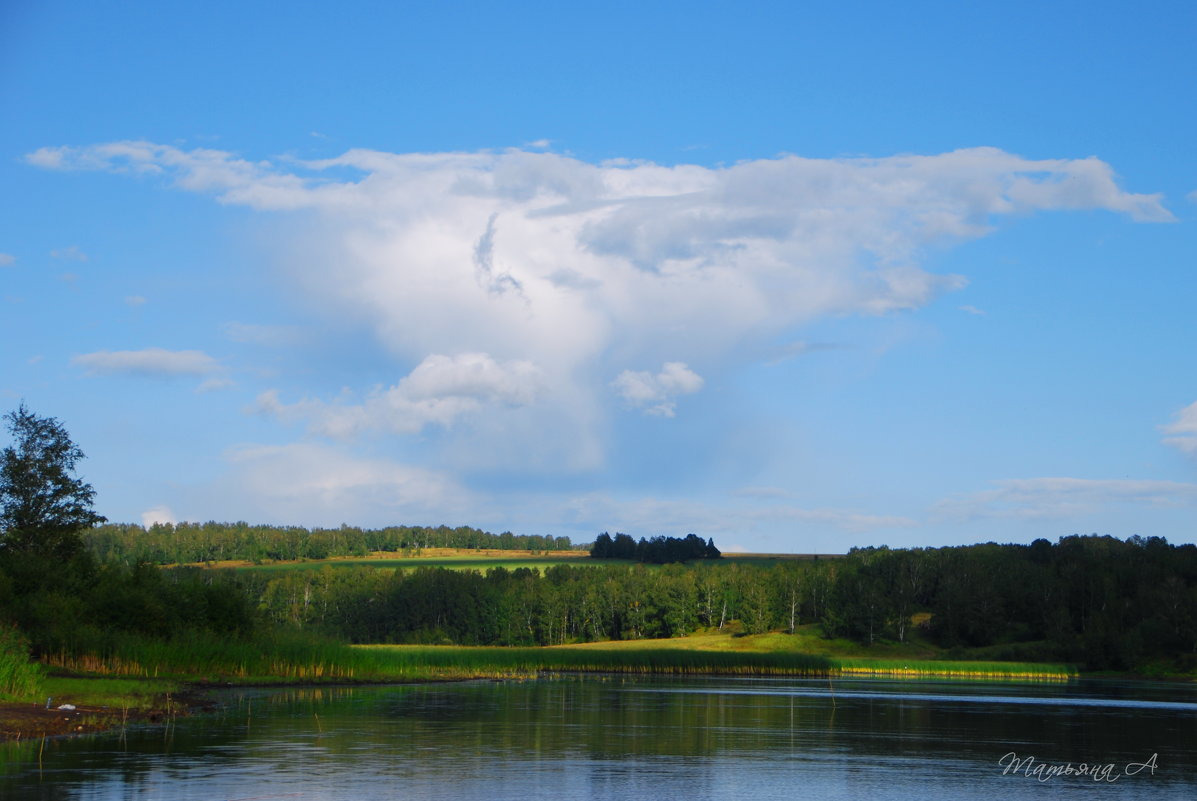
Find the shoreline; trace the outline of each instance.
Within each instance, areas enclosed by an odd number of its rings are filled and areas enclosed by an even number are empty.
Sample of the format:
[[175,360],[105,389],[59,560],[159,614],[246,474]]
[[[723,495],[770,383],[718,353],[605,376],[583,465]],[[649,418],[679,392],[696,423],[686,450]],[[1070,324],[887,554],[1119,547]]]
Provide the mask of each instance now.
[[[223,690],[378,686],[487,680],[492,681],[529,680],[556,675],[613,675],[672,676],[691,675],[780,678],[786,675],[771,671],[671,670],[632,668],[626,670],[541,668],[535,671],[481,671],[471,674],[439,674],[434,669],[424,676],[399,676],[356,679],[334,678],[325,681],[297,680],[280,677],[262,677],[263,681],[238,681],[206,678],[178,679],[177,689],[154,696],[149,705],[122,707],[87,703],[85,692],[71,694],[80,696],[80,703],[74,703],[68,695],[63,700],[74,705],[75,709],[61,710],[57,704],[0,700],[0,745],[103,733],[135,725],[168,725],[174,720],[211,710],[218,705],[209,695]],[[1107,672],[1062,674],[1045,672],[1040,674],[926,669],[869,669],[845,666],[844,670],[825,676],[830,679],[944,679],[969,683],[995,681],[1063,682],[1091,679],[1185,683],[1193,683],[1193,677],[1183,675],[1155,676],[1130,672],[1113,674]],[[99,684],[109,676],[71,676],[84,684],[93,681]],[[795,678],[823,678],[810,675],[788,674]]]
[[[213,708],[213,702],[205,698],[203,692],[183,683],[179,693],[167,693],[156,698],[154,704],[147,708],[104,705],[65,701],[73,709],[61,709],[58,703],[51,704],[10,701],[0,701],[0,746],[38,740],[44,740],[97,734],[124,728],[130,725],[151,725],[168,724],[176,718],[184,717]],[[100,681],[104,677],[93,677]]]

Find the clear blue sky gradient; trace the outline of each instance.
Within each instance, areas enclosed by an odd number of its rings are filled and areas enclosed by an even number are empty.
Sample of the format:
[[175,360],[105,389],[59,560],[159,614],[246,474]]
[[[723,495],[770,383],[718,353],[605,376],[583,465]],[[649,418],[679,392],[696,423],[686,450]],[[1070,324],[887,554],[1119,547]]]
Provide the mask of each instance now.
[[0,403],[60,418],[83,449],[99,512],[116,521],[225,520],[312,525],[465,524],[589,540],[599,531],[712,536],[725,549],[840,553],[856,545],[928,546],[1095,533],[1197,542],[1197,48],[1197,5],[1190,2],[817,3],[98,3],[9,0],[0,9]]

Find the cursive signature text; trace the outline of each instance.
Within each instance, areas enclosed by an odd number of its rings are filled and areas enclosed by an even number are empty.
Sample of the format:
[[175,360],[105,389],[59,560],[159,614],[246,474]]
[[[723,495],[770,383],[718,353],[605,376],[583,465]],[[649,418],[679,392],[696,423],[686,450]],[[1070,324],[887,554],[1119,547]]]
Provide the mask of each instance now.
[[997,762],[1003,767],[1002,775],[1014,775],[1021,774],[1027,778],[1033,778],[1041,782],[1046,782],[1059,777],[1070,777],[1089,778],[1094,781],[1112,783],[1125,776],[1136,776],[1148,769],[1153,776],[1157,767],[1158,754],[1153,754],[1147,761],[1136,763],[1128,763],[1120,767],[1115,763],[1072,763],[1054,764],[1037,760],[1034,756],[1019,757],[1015,752],[1011,751],[1002,756]]

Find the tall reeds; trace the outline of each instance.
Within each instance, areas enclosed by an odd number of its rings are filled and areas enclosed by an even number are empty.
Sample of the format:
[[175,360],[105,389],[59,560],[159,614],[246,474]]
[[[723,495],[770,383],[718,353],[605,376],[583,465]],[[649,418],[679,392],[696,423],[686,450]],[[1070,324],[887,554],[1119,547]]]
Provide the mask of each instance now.
[[798,653],[695,650],[671,648],[579,648],[427,646],[395,645],[352,646],[302,635],[276,635],[265,640],[241,641],[213,636],[197,636],[165,641],[129,637],[117,641],[104,653],[73,654],[63,653],[45,658],[49,665],[92,675],[154,677],[237,683],[278,682],[311,683],[334,682],[368,682],[533,676],[545,672],[583,672],[687,675],[692,674],[819,677],[826,676],[872,675],[903,677],[935,676],[982,679],[1065,680],[1076,673],[1067,665],[1024,663],[929,661],[833,657]]
[[39,692],[43,674],[43,667],[30,660],[28,641],[15,627],[0,623],[0,697],[18,697],[31,695]]

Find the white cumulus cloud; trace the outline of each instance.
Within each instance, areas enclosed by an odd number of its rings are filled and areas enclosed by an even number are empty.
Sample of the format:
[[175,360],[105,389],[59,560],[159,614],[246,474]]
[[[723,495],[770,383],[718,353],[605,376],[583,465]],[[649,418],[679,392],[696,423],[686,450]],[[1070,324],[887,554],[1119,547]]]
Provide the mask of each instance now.
[[676,398],[681,395],[699,392],[704,384],[703,378],[691,370],[683,362],[667,362],[656,375],[646,371],[623,371],[612,383],[622,398],[634,406],[645,409],[646,413],[673,418],[676,412]]
[[31,164],[60,169],[96,169],[162,177],[184,190],[213,194],[219,201],[264,210],[313,210],[287,238],[294,250],[278,256],[309,291],[364,318],[386,344],[409,360],[433,353],[488,352],[499,358],[525,358],[569,370],[607,353],[662,359],[671,352],[692,363],[699,354],[727,353],[747,339],[754,342],[825,314],[874,314],[919,307],[965,283],[963,277],[926,272],[918,264],[927,250],[987,234],[1000,216],[1061,209],[1107,209],[1140,220],[1172,220],[1157,195],[1129,194],[1118,187],[1109,166],[1095,159],[1028,160],[990,147],[933,155],[862,159],[807,159],[789,155],[718,168],[625,161],[592,164],[554,153],[521,151],[409,154],[354,150],[323,161],[250,161],[226,152],[137,142],[118,142],[84,147],[44,148],[26,157]]
[[171,509],[164,505],[159,505],[146,510],[141,515],[142,526],[147,529],[156,524],[169,524],[174,526],[178,521]]
[[993,148],[977,148],[936,155],[862,159],[808,159],[792,156],[747,161],[723,168],[627,161],[593,164],[553,153],[520,151],[412,154],[357,150],[323,161],[251,161],[214,149],[185,150],[147,142],[120,142],[84,147],[44,148],[26,157],[30,163],[61,169],[97,169],[163,177],[178,187],[258,210],[314,210],[288,238],[294,250],[278,254],[308,291],[367,320],[382,341],[409,360],[433,353],[488,352],[499,358],[525,358],[570,370],[608,354],[663,360],[670,352],[692,363],[827,314],[874,314],[919,307],[965,283],[962,277],[929,273],[918,266],[925,251],[989,233],[999,217],[1045,210],[1102,208],[1141,220],[1172,220],[1157,195],[1132,194],[1119,189],[1109,166],[1095,159],[1028,160]]
[[[246,159],[226,151],[129,141],[77,147],[46,147],[25,156],[28,163],[49,169],[115,171],[212,196],[218,202],[295,216],[272,215],[276,261],[286,279],[334,316],[361,322],[401,363],[421,365],[396,386],[375,390],[360,402],[263,398],[262,406],[283,418],[302,418],[316,430],[345,434],[367,430],[418,431],[431,424],[446,426],[485,407],[517,423],[504,427],[520,440],[506,453],[550,453],[553,442],[595,442],[606,421],[612,375],[618,396],[650,413],[673,415],[677,398],[702,386],[693,364],[711,377],[788,340],[802,326],[826,316],[885,314],[919,308],[966,284],[966,278],[925,269],[927,254],[991,233],[1004,217],[1074,209],[1101,209],[1141,221],[1172,221],[1158,194],[1136,194],[1121,189],[1110,166],[1097,159],[1028,159],[985,146],[935,155],[824,159],[786,155],[717,167],[624,160],[594,163],[540,149],[442,153],[394,153],[357,149],[320,161]],[[464,369],[460,354],[485,354],[484,390],[420,388]],[[234,326],[227,333],[236,340],[265,336],[266,331]],[[626,365],[680,364],[657,373],[629,371]],[[577,464],[596,465],[602,454],[588,445]],[[535,384],[535,405],[521,393]]]
[[334,402],[306,399],[290,404],[283,403],[273,389],[258,398],[257,409],[285,420],[304,420],[314,432],[333,437],[346,437],[372,430],[382,430],[397,433],[415,433],[432,424],[450,427],[457,419],[488,406],[500,405],[523,406],[535,402],[542,383],[542,372],[528,361],[500,363],[483,353],[467,353],[454,356],[432,355],[423,360],[411,373],[389,388],[375,390],[362,403]]

